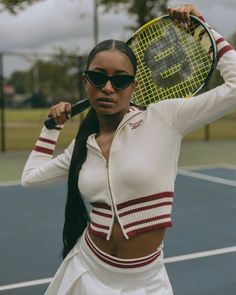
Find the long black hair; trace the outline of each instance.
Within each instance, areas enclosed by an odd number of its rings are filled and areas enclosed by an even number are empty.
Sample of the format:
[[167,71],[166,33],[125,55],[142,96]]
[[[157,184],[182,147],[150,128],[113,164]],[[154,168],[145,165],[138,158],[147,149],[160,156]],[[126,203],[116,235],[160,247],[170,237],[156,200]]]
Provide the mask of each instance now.
[[[89,221],[89,215],[79,190],[78,185],[78,181],[80,170],[87,157],[87,149],[86,144],[88,136],[99,131],[99,125],[97,115],[94,109],[91,108],[83,122],[81,124],[77,134],[69,169],[68,182],[68,188],[67,199],[65,209],[65,219],[63,231],[63,244],[62,257],[65,258],[66,256],[74,246],[78,239],[83,233]],[[117,50],[125,54],[130,59],[135,75],[137,68],[137,63],[136,56],[127,44],[121,41],[115,40],[106,40],[97,44],[90,53],[87,60],[87,69],[96,54],[102,51],[111,50]]]

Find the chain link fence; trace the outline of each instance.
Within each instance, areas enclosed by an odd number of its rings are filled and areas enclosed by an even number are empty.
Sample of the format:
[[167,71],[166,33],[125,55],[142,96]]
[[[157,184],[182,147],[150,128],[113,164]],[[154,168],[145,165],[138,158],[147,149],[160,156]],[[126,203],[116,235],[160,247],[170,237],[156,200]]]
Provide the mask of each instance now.
[[[66,101],[73,103],[81,99],[85,98],[85,93],[82,80],[82,74],[85,68],[87,57],[73,54],[67,54],[62,51],[55,54],[50,54],[18,53],[8,52],[0,53],[0,75],[1,119],[1,151],[11,150],[26,149],[31,148],[42,126],[44,120],[47,116],[48,110],[50,106],[61,101]],[[78,128],[80,117],[70,120],[65,139],[59,142],[60,147],[64,145],[68,136],[73,137],[75,132]]]
[[[31,149],[38,136],[48,112],[50,106],[60,101],[66,101],[73,103],[86,97],[82,79],[82,74],[86,66],[86,56],[81,56],[73,54],[69,55],[64,52],[59,52],[53,55],[49,54],[18,53],[6,52],[0,54],[0,74],[1,118],[1,132],[0,136],[1,144],[1,151]],[[186,136],[184,140],[195,140],[236,139],[236,112],[234,111],[213,123],[201,128]],[[58,143],[58,147],[65,147],[75,135],[84,113],[69,120],[63,130]],[[215,72],[204,91],[211,89],[222,82]]]

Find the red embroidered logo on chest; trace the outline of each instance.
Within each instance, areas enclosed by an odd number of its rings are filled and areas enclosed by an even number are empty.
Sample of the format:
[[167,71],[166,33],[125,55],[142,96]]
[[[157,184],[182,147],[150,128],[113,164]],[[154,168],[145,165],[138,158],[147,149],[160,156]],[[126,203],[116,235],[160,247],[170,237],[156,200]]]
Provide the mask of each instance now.
[[131,128],[132,129],[137,129],[135,128],[142,126],[140,125],[144,122],[142,119],[138,121],[133,123],[130,122],[129,125]]

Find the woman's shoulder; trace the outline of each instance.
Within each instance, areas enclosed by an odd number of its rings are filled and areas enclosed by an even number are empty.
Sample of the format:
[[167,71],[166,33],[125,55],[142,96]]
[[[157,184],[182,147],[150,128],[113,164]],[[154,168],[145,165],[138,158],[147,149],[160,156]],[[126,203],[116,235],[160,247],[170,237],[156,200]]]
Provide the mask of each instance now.
[[175,109],[182,105],[183,104],[185,99],[181,98],[166,98],[168,99],[161,100],[151,104],[147,107],[147,110],[153,110],[161,112],[169,112],[173,109]]

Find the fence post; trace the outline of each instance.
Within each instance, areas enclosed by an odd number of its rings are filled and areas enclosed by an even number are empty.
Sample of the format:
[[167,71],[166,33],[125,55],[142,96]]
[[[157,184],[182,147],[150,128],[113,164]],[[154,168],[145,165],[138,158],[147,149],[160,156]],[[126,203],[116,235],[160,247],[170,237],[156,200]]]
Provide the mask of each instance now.
[[3,66],[3,55],[4,54],[0,53],[0,95],[1,113],[1,151],[4,152],[5,152],[6,148],[5,147],[5,104],[4,91],[3,87],[4,89]]

